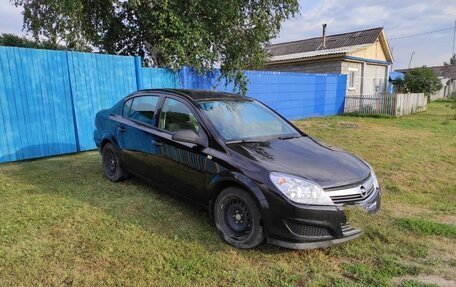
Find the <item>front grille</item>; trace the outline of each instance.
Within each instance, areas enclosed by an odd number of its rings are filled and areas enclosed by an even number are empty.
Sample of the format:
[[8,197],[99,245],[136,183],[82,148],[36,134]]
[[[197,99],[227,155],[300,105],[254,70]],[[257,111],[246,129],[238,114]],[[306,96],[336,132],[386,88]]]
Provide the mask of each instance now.
[[285,221],[286,224],[292,233],[299,236],[312,237],[331,237],[331,235],[327,229],[323,227],[309,225],[297,223],[290,221]]
[[362,193],[357,194],[353,194],[336,196],[331,196],[331,198],[335,204],[353,203],[356,202],[361,201],[370,196],[374,190],[375,188],[373,185],[369,190],[368,189],[363,197],[361,194]]
[[[354,188],[347,189],[347,194],[344,194],[344,190],[340,190],[330,191],[328,193],[330,197],[335,204],[353,204],[357,202],[362,201],[370,196],[374,192],[375,188],[374,183],[370,180],[368,180],[358,187]],[[359,192],[361,191],[360,187],[362,186],[365,188],[363,193]]]

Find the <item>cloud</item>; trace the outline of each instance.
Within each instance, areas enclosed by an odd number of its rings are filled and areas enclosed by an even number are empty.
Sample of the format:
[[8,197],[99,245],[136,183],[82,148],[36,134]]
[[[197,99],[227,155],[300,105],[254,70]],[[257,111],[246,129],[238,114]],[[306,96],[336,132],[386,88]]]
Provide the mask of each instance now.
[[[391,38],[405,36],[454,26],[456,11],[456,3],[451,4],[446,0],[427,1],[423,0],[403,0],[399,2],[395,0],[376,1],[372,0],[355,0],[347,1],[325,0],[307,0],[301,1],[301,14],[296,17],[285,22],[278,38],[274,39],[273,43],[316,37],[321,35],[321,24],[328,23],[327,34],[334,34],[377,27],[384,27],[387,37]],[[394,67],[400,68],[407,67],[411,53],[415,50],[415,55],[412,62],[412,66],[431,65],[440,65],[451,57],[453,30],[404,39],[390,40],[390,45],[393,49],[395,60]]]
[[25,35],[25,32],[22,31],[22,8],[17,8],[7,0],[0,0],[0,33],[12,33],[20,35]]

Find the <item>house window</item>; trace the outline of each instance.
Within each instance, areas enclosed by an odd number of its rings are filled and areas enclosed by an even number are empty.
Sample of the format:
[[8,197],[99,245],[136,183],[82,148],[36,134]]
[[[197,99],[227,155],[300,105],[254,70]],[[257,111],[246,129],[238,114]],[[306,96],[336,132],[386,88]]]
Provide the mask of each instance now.
[[348,89],[351,90],[355,90],[355,81],[356,71],[351,70],[350,72],[349,70],[348,79]]

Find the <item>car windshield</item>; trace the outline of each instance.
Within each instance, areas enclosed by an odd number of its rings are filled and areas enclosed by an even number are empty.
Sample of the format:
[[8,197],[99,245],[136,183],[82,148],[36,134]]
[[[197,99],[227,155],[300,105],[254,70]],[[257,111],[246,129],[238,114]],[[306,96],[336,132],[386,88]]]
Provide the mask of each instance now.
[[258,102],[249,100],[242,101],[236,100],[219,100],[217,101],[204,101],[199,103],[199,105],[214,126],[226,142],[241,141],[246,141],[265,138],[296,137],[300,135],[294,128],[265,106]]

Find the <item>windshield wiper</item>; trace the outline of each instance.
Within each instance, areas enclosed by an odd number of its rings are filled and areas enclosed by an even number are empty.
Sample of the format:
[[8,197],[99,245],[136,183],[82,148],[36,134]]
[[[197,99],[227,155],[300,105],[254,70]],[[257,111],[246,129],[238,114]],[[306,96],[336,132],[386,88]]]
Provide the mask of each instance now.
[[281,136],[277,138],[280,140],[284,140],[288,139],[297,138],[301,137],[301,135],[288,135],[286,136]]
[[[269,141],[274,138],[265,139],[259,140],[261,139],[252,139],[244,138],[246,139],[241,139],[237,140],[227,141],[226,144],[230,144],[245,143],[261,143],[267,141]],[[284,140],[288,139],[297,138],[301,137],[301,135],[286,135],[278,137],[279,140]]]
[[243,143],[255,143],[264,142],[260,140],[250,139],[241,139],[239,140],[227,141],[226,144],[230,144]]

